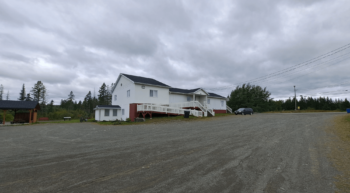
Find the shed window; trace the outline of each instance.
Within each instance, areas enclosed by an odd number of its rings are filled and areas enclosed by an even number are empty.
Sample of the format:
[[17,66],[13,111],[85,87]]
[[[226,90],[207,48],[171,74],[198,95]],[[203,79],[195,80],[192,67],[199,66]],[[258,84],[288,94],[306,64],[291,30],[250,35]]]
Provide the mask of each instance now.
[[224,107],[224,101],[221,101],[221,106]]
[[114,95],[114,100],[117,101],[117,95]]
[[127,90],[127,97],[130,97],[130,90]]
[[109,112],[110,110],[109,109],[105,109],[104,112],[105,112],[104,116],[109,116]]
[[158,97],[158,95],[157,92],[158,94],[157,90],[150,90],[150,97]]
[[117,116],[117,109],[113,109],[113,116]]
[[122,115],[124,115],[124,109],[122,109]]
[[207,104],[210,104],[210,99],[207,99]]

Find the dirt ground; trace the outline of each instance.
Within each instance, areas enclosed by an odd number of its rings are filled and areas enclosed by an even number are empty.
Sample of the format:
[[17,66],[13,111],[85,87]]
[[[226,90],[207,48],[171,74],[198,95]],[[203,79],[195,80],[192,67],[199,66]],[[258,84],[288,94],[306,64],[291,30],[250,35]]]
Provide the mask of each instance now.
[[328,140],[325,128],[334,117],[344,113],[300,113],[296,114],[258,114],[251,116],[235,116],[219,117],[197,121],[182,121],[166,123],[123,126],[105,126],[92,123],[50,124],[8,127],[0,127],[0,192],[100,192],[254,192],[310,192],[327,193],[335,191],[334,178],[338,173],[327,159],[327,154],[331,150],[323,144]]

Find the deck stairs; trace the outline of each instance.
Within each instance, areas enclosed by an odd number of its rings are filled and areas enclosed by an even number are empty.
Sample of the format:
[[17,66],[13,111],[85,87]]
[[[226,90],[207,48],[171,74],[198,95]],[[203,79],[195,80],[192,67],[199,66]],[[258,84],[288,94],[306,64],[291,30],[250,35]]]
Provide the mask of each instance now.
[[230,108],[230,107],[226,105],[226,107],[227,111],[229,111],[232,115],[232,108]]

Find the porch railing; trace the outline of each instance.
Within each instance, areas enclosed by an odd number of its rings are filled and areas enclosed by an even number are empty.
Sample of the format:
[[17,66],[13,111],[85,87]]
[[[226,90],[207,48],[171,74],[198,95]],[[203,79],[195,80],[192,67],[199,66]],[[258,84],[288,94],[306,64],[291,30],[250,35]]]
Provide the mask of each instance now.
[[198,117],[203,117],[203,113],[202,111],[192,110],[188,110],[180,108],[165,106],[166,105],[153,104],[147,103],[149,104],[145,104],[137,105],[137,111],[140,112],[149,111],[156,112],[160,112],[168,114],[168,113],[175,114],[183,115],[184,113],[184,111],[190,111],[190,115],[192,115]]
[[231,114],[232,112],[232,108],[230,108],[230,107],[226,105],[227,112],[228,110]]

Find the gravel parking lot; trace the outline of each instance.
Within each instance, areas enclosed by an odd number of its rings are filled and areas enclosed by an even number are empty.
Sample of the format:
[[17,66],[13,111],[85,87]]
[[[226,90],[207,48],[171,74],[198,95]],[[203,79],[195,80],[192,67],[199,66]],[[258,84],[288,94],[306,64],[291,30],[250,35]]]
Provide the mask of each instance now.
[[303,114],[258,114],[251,116],[236,116],[218,117],[197,121],[182,121],[166,123],[124,126],[104,126],[93,123],[59,124],[49,124],[9,127],[0,127],[0,192],[147,192],[314,192],[325,193],[334,192],[333,177],[337,172],[327,159],[326,154],[329,150],[325,144],[328,139],[325,128],[333,117],[343,113],[307,113]]

